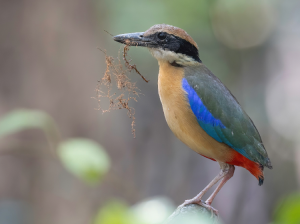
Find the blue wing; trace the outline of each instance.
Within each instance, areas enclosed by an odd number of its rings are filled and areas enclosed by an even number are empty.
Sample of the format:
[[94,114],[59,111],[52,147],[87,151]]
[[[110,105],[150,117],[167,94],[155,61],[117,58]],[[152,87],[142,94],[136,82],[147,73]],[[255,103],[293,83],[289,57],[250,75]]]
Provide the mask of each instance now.
[[206,133],[217,141],[226,144],[250,160],[257,162],[265,166],[271,167],[271,163],[263,146],[260,136],[253,123],[246,113],[242,109],[238,103],[228,90],[213,74],[209,73],[210,74],[199,74],[188,76],[182,80],[182,88],[186,91],[190,106],[199,124]]

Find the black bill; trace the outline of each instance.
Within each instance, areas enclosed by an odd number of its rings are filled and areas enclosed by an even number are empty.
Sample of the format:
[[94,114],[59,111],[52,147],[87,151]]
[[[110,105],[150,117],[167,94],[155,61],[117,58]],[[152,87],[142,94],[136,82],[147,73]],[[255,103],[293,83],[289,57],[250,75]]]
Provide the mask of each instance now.
[[133,46],[139,46],[150,47],[154,45],[155,43],[149,38],[143,36],[144,33],[143,32],[139,32],[137,33],[130,33],[117,35],[113,37],[114,40],[118,42],[122,43],[126,45]]

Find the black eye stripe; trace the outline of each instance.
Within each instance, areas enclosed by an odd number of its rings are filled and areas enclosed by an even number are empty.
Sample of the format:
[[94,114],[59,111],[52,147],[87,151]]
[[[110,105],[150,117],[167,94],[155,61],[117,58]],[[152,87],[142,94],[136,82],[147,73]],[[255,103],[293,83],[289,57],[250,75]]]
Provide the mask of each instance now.
[[[165,32],[159,32],[147,36],[148,39],[152,39],[155,44],[152,45],[152,47],[158,48],[160,47],[165,50],[169,50],[174,52],[177,53],[183,54],[193,58],[196,61],[201,62],[201,61],[198,54],[198,49],[192,44],[184,39],[181,38],[172,34],[169,34]],[[163,34],[167,35],[164,39],[160,39],[159,36]]]
[[174,35],[170,35],[175,39],[175,41],[179,47],[176,49],[170,49],[177,53],[180,53],[191,57],[195,60],[199,62],[201,62],[200,58],[199,57],[198,50],[194,45],[187,41],[186,40]]

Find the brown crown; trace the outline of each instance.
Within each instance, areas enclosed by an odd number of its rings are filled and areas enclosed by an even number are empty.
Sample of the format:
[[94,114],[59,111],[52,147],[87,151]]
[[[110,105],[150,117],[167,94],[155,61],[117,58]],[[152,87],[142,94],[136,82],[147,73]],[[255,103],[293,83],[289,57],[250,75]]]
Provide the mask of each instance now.
[[144,36],[146,36],[159,32],[165,32],[181,38],[189,42],[195,46],[198,49],[197,43],[187,34],[187,32],[180,28],[165,24],[158,24],[151,27],[146,31],[145,30]]

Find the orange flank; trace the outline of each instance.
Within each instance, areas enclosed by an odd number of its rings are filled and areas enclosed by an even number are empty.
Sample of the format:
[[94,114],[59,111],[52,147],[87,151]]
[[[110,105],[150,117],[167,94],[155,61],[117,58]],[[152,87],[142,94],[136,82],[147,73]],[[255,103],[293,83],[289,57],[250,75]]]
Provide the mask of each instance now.
[[[257,163],[248,159],[244,156],[233,149],[230,149],[231,159],[225,162],[231,165],[239,166],[244,168],[246,169],[254,176],[259,180],[260,179],[264,179],[263,171],[262,168],[259,163]],[[215,159],[202,155],[202,156],[211,160],[216,161]]]

